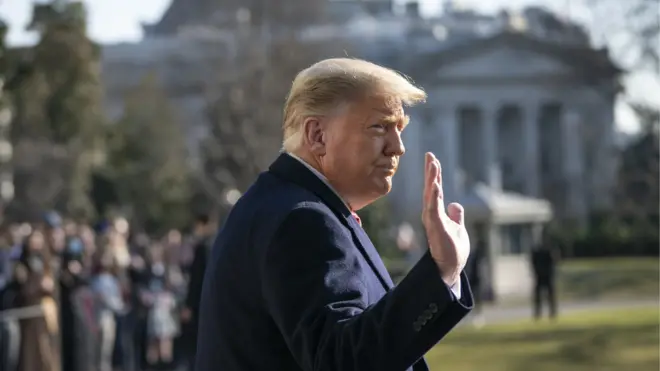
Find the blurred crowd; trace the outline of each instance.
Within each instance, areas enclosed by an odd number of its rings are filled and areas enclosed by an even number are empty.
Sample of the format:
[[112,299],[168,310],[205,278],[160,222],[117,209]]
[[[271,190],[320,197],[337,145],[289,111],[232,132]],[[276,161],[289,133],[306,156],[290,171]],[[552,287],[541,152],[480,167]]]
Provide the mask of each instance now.
[[[105,371],[192,370],[196,349],[198,312],[204,273],[217,225],[206,215],[198,215],[188,231],[170,230],[162,236],[152,236],[132,230],[127,219],[119,218],[92,226],[63,219],[56,212],[45,213],[42,222],[0,225],[0,371]],[[534,291],[534,316],[539,319],[543,298],[548,297],[551,318],[556,315],[556,301],[554,291],[554,267],[557,259],[545,243],[533,250],[531,258],[536,283]],[[481,301],[484,290],[481,286],[481,274],[485,249],[481,241],[477,241],[467,269],[477,305],[475,321],[480,323]],[[418,259],[421,250],[410,225],[398,229],[398,248],[406,252],[411,264]]]
[[216,226],[207,215],[198,215],[188,234],[172,229],[163,236],[154,237],[132,231],[126,219],[120,218],[92,226],[63,219],[56,212],[45,214],[41,223],[2,225],[0,229],[0,369],[8,371],[87,371],[181,369],[191,369],[195,352],[197,327],[196,320],[204,270]]

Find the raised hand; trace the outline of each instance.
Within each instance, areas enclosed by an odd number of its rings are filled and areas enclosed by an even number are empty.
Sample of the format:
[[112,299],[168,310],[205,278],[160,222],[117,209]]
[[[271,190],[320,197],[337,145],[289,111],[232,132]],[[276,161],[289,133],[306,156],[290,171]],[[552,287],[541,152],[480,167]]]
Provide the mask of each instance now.
[[470,250],[470,244],[468,235],[464,222],[464,209],[459,203],[450,203],[445,211],[440,162],[435,157],[432,153],[428,152],[425,158],[425,181],[422,220],[426,231],[430,252],[438,266],[443,280],[450,286],[456,284],[467,261]]

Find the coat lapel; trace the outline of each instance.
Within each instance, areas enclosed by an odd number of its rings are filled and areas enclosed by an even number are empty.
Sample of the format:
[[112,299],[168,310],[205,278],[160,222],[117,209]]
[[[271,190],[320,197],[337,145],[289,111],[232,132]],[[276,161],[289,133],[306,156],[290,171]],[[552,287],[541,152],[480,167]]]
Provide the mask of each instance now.
[[350,229],[356,246],[363,256],[386,291],[393,287],[393,283],[378,253],[366,233],[353,216],[342,200],[320,178],[297,160],[283,152],[269,168],[269,172],[278,177],[296,184],[312,192],[331,208],[340,221]]
[[350,217],[348,221],[355,240],[357,237],[357,245],[362,247],[362,252],[370,263],[370,265],[381,281],[381,283],[386,290],[386,291],[395,286],[378,252],[365,231],[357,222],[354,217]]

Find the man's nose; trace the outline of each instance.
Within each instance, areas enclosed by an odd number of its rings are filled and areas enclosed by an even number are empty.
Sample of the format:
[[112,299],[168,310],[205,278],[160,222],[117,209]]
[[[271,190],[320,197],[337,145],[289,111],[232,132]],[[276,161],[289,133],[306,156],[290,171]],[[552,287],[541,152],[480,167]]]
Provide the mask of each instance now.
[[386,151],[388,156],[389,155],[402,156],[406,150],[402,140],[401,133],[399,132],[394,132],[390,135],[388,143],[388,147]]

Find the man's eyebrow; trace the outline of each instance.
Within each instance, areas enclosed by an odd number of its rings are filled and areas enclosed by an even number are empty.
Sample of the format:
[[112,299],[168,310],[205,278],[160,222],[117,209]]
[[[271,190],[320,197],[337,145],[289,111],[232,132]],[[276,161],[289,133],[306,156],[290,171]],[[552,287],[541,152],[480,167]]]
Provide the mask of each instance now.
[[381,121],[385,123],[390,124],[396,125],[401,124],[405,126],[409,123],[410,119],[408,115],[400,115],[396,114],[398,115],[386,115],[381,118]]

